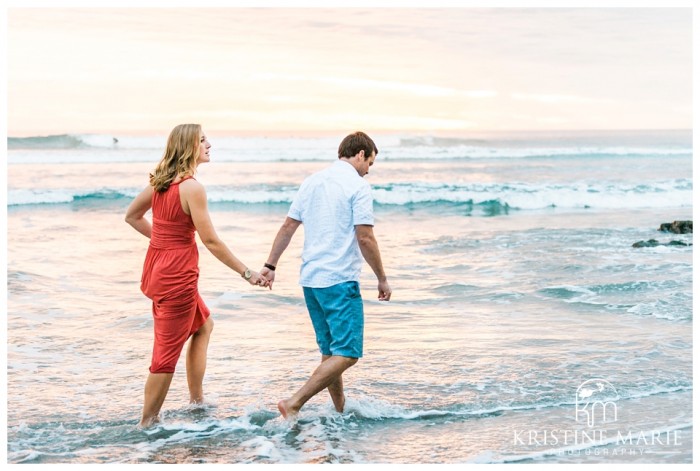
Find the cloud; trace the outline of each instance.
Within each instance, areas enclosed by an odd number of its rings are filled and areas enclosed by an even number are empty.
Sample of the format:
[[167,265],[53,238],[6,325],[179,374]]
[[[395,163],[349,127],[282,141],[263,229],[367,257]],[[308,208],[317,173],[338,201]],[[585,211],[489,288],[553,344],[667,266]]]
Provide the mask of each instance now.
[[602,103],[612,103],[613,100],[606,99],[592,98],[573,95],[543,94],[511,93],[510,95],[514,100],[523,101],[531,101],[548,104],[579,104]]
[[[110,116],[123,110],[148,115],[203,107],[211,110],[241,108],[261,130],[269,128],[275,116],[283,116],[279,126],[302,125],[310,130],[328,127],[330,121],[345,129],[348,125],[340,111],[363,109],[350,123],[364,119],[387,128],[403,126],[453,129],[475,125],[485,128],[606,128],[692,127],[692,9],[664,8],[268,8],[60,9],[14,9],[8,15],[8,128],[37,128],[61,122],[68,133],[88,130],[95,116]],[[308,114],[303,121],[279,113],[290,109]],[[511,117],[515,113],[534,117],[525,121]],[[220,127],[228,126],[229,116],[221,116]],[[67,109],[81,116],[68,119]],[[131,122],[119,121],[113,125],[129,126]]]
[[267,73],[263,74],[255,74],[252,80],[290,81],[317,82],[350,89],[378,90],[390,92],[395,92],[427,97],[440,97],[459,96],[469,98],[489,98],[497,96],[498,92],[491,90],[466,90],[420,83],[403,82],[399,81],[369,79],[354,77],[314,76],[294,75],[285,75]]

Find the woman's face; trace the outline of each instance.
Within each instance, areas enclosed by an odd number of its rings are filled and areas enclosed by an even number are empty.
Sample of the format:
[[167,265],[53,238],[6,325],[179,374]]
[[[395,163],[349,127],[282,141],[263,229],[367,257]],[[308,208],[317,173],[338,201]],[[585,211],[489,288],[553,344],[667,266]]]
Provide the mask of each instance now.
[[208,162],[210,161],[209,150],[211,146],[205,134],[200,130],[199,147],[199,156],[197,160],[197,165]]

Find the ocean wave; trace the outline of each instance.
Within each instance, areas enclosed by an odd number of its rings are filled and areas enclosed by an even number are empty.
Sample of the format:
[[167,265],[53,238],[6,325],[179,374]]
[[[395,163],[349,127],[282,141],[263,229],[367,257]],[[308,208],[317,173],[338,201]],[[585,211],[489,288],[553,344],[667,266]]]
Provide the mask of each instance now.
[[[567,303],[588,305],[615,312],[620,312],[640,316],[651,316],[659,319],[675,321],[685,321],[692,320],[692,295],[677,291],[685,284],[674,280],[665,280],[657,282],[639,281],[623,283],[616,283],[588,286],[576,286],[572,285],[552,286],[538,290],[538,294],[546,298],[558,299]],[[620,304],[616,294],[634,293],[636,297],[634,303],[624,302]]]
[[[640,144],[627,143],[623,138],[619,143],[593,140],[585,143],[561,139],[552,141],[538,140],[505,143],[501,140],[386,136],[378,136],[376,140],[382,159],[389,161],[500,159],[526,159],[530,158],[569,159],[578,157],[593,159],[604,157],[681,156],[692,154],[692,144],[684,142],[646,142],[642,140]],[[162,153],[167,140],[166,136],[144,136],[93,134],[63,134],[59,135],[22,137],[7,137],[8,163],[57,163],[98,162],[152,162]],[[342,136],[326,137],[218,137],[209,137],[212,144],[212,154],[221,162],[327,161],[333,157]]]
[[[486,408],[473,405],[461,404],[436,409],[405,407],[374,397],[360,394],[348,397],[345,412],[341,414],[334,411],[331,403],[309,406],[295,422],[283,421],[278,412],[254,406],[241,414],[230,415],[227,411],[190,407],[165,411],[162,422],[151,428],[141,429],[137,427],[135,418],[128,419],[88,421],[80,419],[28,424],[24,422],[8,428],[8,461],[12,463],[87,462],[101,461],[120,462],[137,462],[150,461],[182,446],[229,443],[238,448],[237,459],[244,461],[296,462],[304,457],[296,450],[285,445],[285,439],[292,429],[298,433],[316,433],[320,436],[345,436],[350,431],[376,422],[441,420],[448,421],[473,420],[500,415],[507,412],[525,412],[554,407],[572,407],[576,402],[566,400],[517,404],[503,401]],[[630,400],[662,394],[692,391],[692,383],[673,387],[653,386],[645,390],[623,394],[618,400]]]
[[[462,206],[468,211],[479,210],[485,215],[507,214],[512,210],[533,210],[551,208],[582,209],[614,209],[668,207],[692,207],[692,179],[679,179],[637,185],[608,183],[528,184],[524,183],[464,184],[455,185],[417,182],[374,185],[372,190],[375,204],[387,206],[437,205]],[[113,200],[121,198],[132,198],[141,190],[134,188],[58,189],[41,190],[13,189],[8,190],[8,206],[65,203],[90,200]],[[256,204],[290,204],[298,188],[287,185],[249,188],[214,186],[208,189],[208,198],[211,203]]]
[[72,135],[63,134],[65,135],[38,136],[21,138],[15,137],[8,137],[7,142],[7,146],[8,150],[21,149],[61,149],[80,148],[83,144],[79,137]]
[[82,201],[87,202],[93,201],[97,202],[101,201],[112,200],[129,199],[135,197],[139,191],[135,189],[131,190],[105,189],[89,189],[83,190],[63,189],[30,190],[28,189],[19,189],[15,190],[8,190],[7,206],[39,205],[48,204],[58,204],[73,203]]
[[77,149],[100,148],[112,148],[116,146],[119,141],[116,137],[105,135],[84,135],[62,134],[60,135],[39,136],[25,137],[8,137],[7,142],[8,150],[23,149]]
[[[416,410],[391,403],[387,401],[364,395],[353,397],[348,397],[344,417],[370,421],[394,419],[401,420],[427,420],[441,417],[466,418],[479,418],[491,416],[496,416],[509,412],[531,411],[559,407],[576,406],[575,397],[559,398],[534,402],[504,401],[489,405],[454,405],[446,408]],[[668,394],[692,391],[692,383],[664,384],[646,386],[638,390],[630,389],[624,390],[618,389],[619,396],[618,400],[633,400]]]
[[688,206],[692,206],[692,179],[680,179],[642,184],[573,182],[564,184],[531,184],[518,182],[485,184],[461,184],[457,185],[420,183],[397,183],[373,186],[373,195],[378,204],[399,205],[426,203],[439,203],[485,205],[498,203],[500,209],[542,209],[552,207],[587,209],[591,208],[604,209]]
[[517,159],[540,158],[555,159],[560,158],[569,159],[577,157],[584,157],[590,159],[605,157],[673,156],[692,155],[692,149],[688,148],[638,147],[616,146],[596,146],[574,147],[563,146],[557,147],[526,147],[512,148],[469,146],[435,147],[429,146],[416,146],[408,149],[398,148],[385,148],[382,153],[382,159],[391,160],[415,160],[422,159],[445,160],[498,159]]
[[[167,135],[152,135],[88,134],[62,134],[56,135],[21,137],[8,137],[8,150],[21,149],[108,149],[117,148],[125,150],[133,149],[164,150],[167,140]],[[209,139],[214,149],[239,150],[247,151],[254,150],[274,150],[278,152],[288,150],[324,149],[327,158],[329,149],[334,151],[343,136],[330,138],[318,137],[309,138],[293,137],[278,137],[210,136]]]
[[652,316],[661,319],[676,321],[692,321],[693,316],[692,303],[692,294],[680,293],[673,293],[666,299],[660,299],[652,301],[638,303],[626,309],[627,313],[640,316]]

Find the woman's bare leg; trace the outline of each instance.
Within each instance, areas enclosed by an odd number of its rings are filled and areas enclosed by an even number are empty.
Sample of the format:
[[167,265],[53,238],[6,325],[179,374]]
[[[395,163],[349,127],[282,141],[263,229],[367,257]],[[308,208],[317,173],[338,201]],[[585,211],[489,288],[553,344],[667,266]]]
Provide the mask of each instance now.
[[207,351],[210,338],[213,327],[213,321],[210,316],[205,323],[192,337],[189,343],[186,358],[186,364],[187,378],[190,395],[190,403],[203,403],[203,379],[205,374],[207,359]]
[[146,382],[144,393],[144,406],[140,426],[147,427],[157,422],[160,411],[165,399],[173,377],[173,373],[150,373]]

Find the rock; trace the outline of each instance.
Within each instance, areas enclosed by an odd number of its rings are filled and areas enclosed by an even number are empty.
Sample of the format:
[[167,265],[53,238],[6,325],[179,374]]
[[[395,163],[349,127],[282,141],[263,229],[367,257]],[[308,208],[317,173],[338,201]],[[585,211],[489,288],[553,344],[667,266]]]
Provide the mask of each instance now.
[[654,239],[650,239],[646,241],[639,241],[631,245],[634,248],[654,247],[661,246],[689,246],[693,245],[685,242],[676,240],[672,240],[666,243],[661,243]]
[[693,233],[693,221],[675,221],[672,223],[662,223],[658,230],[664,232],[668,232],[672,233],[679,234]]
[[659,245],[658,241],[654,239],[650,239],[647,241],[639,241],[633,244],[632,247],[634,248],[651,247],[655,247]]

